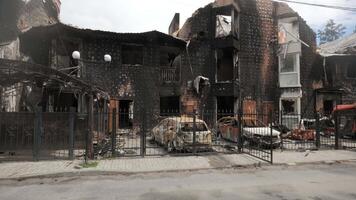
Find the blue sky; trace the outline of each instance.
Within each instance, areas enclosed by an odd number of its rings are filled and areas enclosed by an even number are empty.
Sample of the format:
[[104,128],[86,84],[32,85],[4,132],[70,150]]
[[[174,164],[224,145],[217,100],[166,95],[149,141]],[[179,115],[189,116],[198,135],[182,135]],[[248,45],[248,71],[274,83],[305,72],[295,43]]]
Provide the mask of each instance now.
[[[171,20],[176,12],[181,13],[181,26],[187,18],[191,16],[194,11],[214,0],[104,0],[62,0],[61,18],[62,22],[74,25],[83,28],[87,28],[119,32],[140,32],[153,30],[157,30],[166,33]],[[321,28],[328,19],[333,19],[338,23],[344,24],[347,28],[347,34],[352,32],[356,24],[356,12],[352,12],[294,4],[290,3],[289,5],[302,16],[315,31]],[[305,2],[326,4],[343,6],[356,7],[356,0],[300,0]]]

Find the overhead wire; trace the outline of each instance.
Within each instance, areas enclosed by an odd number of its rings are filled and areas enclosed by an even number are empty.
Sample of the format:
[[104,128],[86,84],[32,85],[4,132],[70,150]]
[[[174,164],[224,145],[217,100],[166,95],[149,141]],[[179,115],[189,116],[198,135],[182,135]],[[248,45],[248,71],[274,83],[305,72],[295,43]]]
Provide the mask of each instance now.
[[341,6],[331,5],[322,4],[312,3],[305,2],[301,1],[289,0],[274,0],[280,2],[292,3],[306,5],[318,7],[328,8],[342,10],[354,12],[356,12],[356,7]]

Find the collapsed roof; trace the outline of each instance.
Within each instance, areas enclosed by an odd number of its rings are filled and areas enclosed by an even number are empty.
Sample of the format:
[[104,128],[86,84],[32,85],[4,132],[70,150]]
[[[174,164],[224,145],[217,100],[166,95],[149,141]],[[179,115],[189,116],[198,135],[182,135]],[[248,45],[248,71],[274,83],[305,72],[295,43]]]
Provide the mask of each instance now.
[[352,55],[356,55],[356,33],[355,33],[346,37],[330,42],[320,45],[320,55],[324,56],[322,57],[339,56]]

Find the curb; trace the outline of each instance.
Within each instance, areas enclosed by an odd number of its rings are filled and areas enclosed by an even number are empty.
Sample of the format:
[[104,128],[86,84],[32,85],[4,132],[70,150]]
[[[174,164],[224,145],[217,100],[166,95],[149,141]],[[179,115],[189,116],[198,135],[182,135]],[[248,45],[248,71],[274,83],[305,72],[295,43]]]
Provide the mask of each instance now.
[[347,160],[325,161],[309,162],[291,163],[276,163],[272,165],[268,163],[262,162],[257,163],[248,165],[232,165],[224,167],[218,167],[190,169],[169,170],[157,171],[139,171],[135,172],[113,171],[94,170],[86,171],[82,171],[68,172],[48,174],[31,176],[20,177],[14,178],[0,178],[0,181],[23,181],[33,179],[39,179],[62,178],[84,177],[97,176],[113,176],[118,175],[125,176],[142,175],[149,174],[166,173],[189,172],[194,172],[210,170],[226,170],[233,169],[231,170],[246,169],[259,169],[263,167],[267,167],[271,168],[280,166],[289,167],[293,167],[307,165],[328,165],[341,164],[356,163],[356,158],[351,160]]

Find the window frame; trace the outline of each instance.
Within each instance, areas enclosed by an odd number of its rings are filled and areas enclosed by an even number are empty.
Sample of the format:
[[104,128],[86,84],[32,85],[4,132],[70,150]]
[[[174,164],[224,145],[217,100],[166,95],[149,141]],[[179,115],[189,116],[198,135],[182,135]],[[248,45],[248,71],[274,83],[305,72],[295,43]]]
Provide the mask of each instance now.
[[[300,53],[290,53],[285,56],[287,56],[291,55],[294,56],[294,71],[292,72],[282,72],[282,60],[284,56],[283,54],[278,56],[279,70],[279,83],[280,87],[286,88],[289,87],[301,87],[300,78]],[[282,85],[281,78],[282,75],[297,75],[297,84],[295,85]]]
[[345,73],[347,78],[350,79],[356,79],[356,72],[355,75],[354,77],[349,76],[349,68],[354,67],[355,69],[353,70],[356,70],[356,62],[354,65],[354,62],[350,62],[350,64],[349,62],[346,68],[346,73]]

